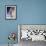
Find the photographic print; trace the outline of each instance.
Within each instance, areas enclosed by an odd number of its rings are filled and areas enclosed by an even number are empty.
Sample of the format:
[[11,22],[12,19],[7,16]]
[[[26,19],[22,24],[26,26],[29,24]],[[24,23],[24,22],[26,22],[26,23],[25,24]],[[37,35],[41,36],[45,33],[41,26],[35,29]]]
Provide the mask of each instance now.
[[[38,24],[19,24],[18,27],[18,38],[19,46],[28,46],[39,44],[40,45],[43,44],[44,41],[46,44],[46,25],[42,24],[44,25],[40,24],[42,25]],[[33,43],[33,44],[32,45],[32,43]],[[35,43],[36,44],[34,44],[34,43]],[[41,43],[42,44],[40,44],[40,43]]]
[[6,8],[6,13],[4,14],[6,14],[5,18],[8,19],[14,19],[12,20],[16,19],[16,5],[7,5],[5,6]]
[[[29,25],[25,24],[22,24],[24,25],[19,25],[18,29],[20,32],[19,31],[20,35],[20,40],[25,40],[38,41],[46,41],[46,25],[33,25],[27,24]],[[20,28],[22,29],[19,29]]]

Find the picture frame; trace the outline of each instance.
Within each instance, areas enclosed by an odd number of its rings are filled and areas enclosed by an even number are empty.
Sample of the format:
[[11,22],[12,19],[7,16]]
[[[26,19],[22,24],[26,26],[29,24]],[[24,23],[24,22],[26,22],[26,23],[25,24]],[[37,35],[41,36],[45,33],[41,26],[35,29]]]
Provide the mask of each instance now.
[[[18,41],[20,44],[21,40],[31,40],[31,41],[46,41],[46,24],[18,24]],[[24,37],[25,35],[22,35],[22,33],[21,33],[22,31],[27,31],[28,30],[28,35],[26,34],[28,37],[27,39]],[[21,37],[23,38],[21,39]],[[40,35],[38,36],[38,35]],[[33,32],[33,33],[32,32]],[[24,34],[24,33],[23,33]],[[30,35],[29,35],[30,34]],[[23,36],[23,37],[22,36]],[[30,36],[30,37],[29,37]],[[32,37],[33,36],[33,37]],[[37,37],[36,36],[37,36]],[[32,37],[32,38],[31,37]],[[39,37],[39,38],[38,38]],[[33,39],[34,38],[34,39]]]
[[8,20],[16,20],[17,16],[16,12],[17,10],[16,9],[16,5],[5,5],[5,19]]

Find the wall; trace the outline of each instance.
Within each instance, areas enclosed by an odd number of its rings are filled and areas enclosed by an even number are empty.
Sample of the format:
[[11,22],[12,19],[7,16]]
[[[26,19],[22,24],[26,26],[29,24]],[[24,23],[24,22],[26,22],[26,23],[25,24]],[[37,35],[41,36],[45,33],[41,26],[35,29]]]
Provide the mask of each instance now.
[[[0,0],[0,44],[7,44],[8,42],[7,35],[8,37],[9,32],[16,32],[17,33],[18,32],[17,27],[18,24],[46,24],[46,0]],[[16,5],[17,7],[17,19],[15,20],[5,20],[5,5]],[[17,39],[16,42],[17,44]]]

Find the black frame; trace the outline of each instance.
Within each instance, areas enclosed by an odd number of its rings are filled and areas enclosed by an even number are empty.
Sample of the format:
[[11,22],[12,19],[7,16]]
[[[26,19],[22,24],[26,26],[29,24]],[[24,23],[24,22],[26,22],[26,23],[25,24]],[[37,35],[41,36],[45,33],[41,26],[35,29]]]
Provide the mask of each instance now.
[[[5,5],[5,20],[16,20],[17,18],[17,6],[15,5],[9,5]],[[14,19],[7,19],[6,16],[6,6],[9,7],[14,7],[15,6],[16,8],[16,18]]]

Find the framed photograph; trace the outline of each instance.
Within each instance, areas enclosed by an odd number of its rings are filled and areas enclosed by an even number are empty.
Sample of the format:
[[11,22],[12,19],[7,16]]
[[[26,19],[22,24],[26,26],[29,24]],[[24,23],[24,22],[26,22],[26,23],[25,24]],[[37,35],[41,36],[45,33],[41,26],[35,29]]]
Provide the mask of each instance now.
[[16,5],[5,5],[5,19],[11,20],[15,20],[16,18]]
[[[24,43],[24,40],[26,40],[27,41],[28,40],[28,41],[31,40],[31,41],[46,41],[46,24],[20,24],[18,25],[18,42],[21,42],[22,43],[23,40],[23,43]],[[24,44],[23,45],[24,45]]]

